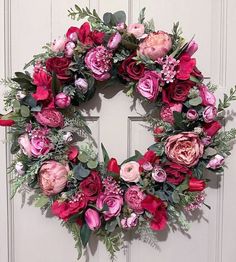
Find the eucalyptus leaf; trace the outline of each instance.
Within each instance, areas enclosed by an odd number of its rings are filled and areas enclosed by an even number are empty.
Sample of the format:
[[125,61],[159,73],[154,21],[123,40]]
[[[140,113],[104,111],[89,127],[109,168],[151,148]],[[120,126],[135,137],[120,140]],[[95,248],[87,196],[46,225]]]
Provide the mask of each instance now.
[[84,223],[80,231],[80,235],[83,246],[86,247],[86,246],[88,242],[92,232],[91,230],[86,223]]
[[15,110],[20,110],[21,105],[19,101],[17,100],[13,100],[12,102],[12,106],[14,109]]
[[30,111],[28,107],[24,105],[21,105],[20,110],[21,115],[26,118],[30,116]]
[[96,160],[89,160],[87,164],[88,168],[93,169],[95,169],[98,165],[98,161]]
[[85,168],[80,164],[76,166],[75,166],[73,170],[73,171],[75,175],[78,180],[82,180],[86,178],[90,174],[90,170],[89,170]]
[[195,98],[189,100],[189,104],[193,106],[197,106],[201,104],[202,102],[202,98],[199,96]]
[[180,201],[180,197],[177,191],[174,191],[172,194],[172,199],[174,203],[179,203]]
[[113,14],[114,19],[115,17],[116,25],[120,23],[125,23],[126,21],[126,13],[123,11],[118,11]]
[[35,207],[41,208],[46,205],[49,201],[49,198],[43,195],[41,195],[40,198],[39,197],[35,203]]
[[78,159],[83,163],[87,163],[89,159],[89,157],[85,152],[81,152],[83,153],[79,154]]
[[114,232],[115,229],[118,224],[118,221],[115,219],[112,220],[106,223],[105,228],[107,231],[111,233]]

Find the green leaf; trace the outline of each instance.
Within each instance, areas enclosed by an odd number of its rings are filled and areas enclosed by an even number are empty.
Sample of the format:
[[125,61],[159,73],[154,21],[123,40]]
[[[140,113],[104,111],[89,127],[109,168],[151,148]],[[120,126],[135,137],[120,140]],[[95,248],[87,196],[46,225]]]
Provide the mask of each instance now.
[[122,165],[131,161],[137,161],[138,160],[143,156],[139,151],[135,150],[135,155],[132,156],[127,159],[120,164]]
[[195,98],[189,100],[189,104],[193,106],[197,106],[201,104],[202,102],[202,98],[199,96]]
[[86,223],[84,223],[80,231],[80,235],[83,246],[86,247],[86,246],[88,242],[92,232],[91,230]]
[[202,82],[200,80],[193,76],[190,76],[190,80],[193,82],[198,83]]
[[154,151],[158,156],[162,156],[164,152],[164,144],[159,142],[160,143],[156,143],[150,146],[148,149]]
[[32,108],[36,107],[37,105],[37,103],[35,99],[30,95],[26,96],[22,101],[22,103],[26,105],[31,107]]
[[49,198],[43,195],[41,195],[37,200],[35,203],[35,207],[41,208],[46,205],[49,201]]
[[126,13],[123,11],[118,11],[114,13],[113,16],[115,19],[116,25],[119,23],[123,23],[121,22],[125,23],[126,21]]
[[12,106],[14,109],[15,110],[20,110],[21,105],[19,101],[17,100],[13,100],[12,105]]
[[110,25],[110,24],[112,20],[112,13],[108,12],[103,15],[103,20],[106,25]]
[[15,139],[11,145],[11,146],[10,150],[11,154],[16,154],[20,149],[20,147],[17,139],[16,140]]
[[206,170],[206,164],[202,161],[201,160],[195,169],[193,169],[193,176],[197,178],[198,179],[202,179],[204,175],[204,171]]
[[101,146],[103,155],[104,164],[105,162],[106,166],[109,161],[109,159],[110,159],[108,154],[103,144],[101,142]]
[[30,111],[28,107],[24,105],[21,105],[20,112],[22,116],[26,118],[30,116]]
[[86,178],[90,174],[90,170],[89,170],[85,168],[80,164],[76,166],[75,166],[73,170],[73,171],[75,175],[78,180],[82,180]]
[[213,156],[217,154],[218,153],[217,150],[211,147],[207,147],[204,152],[203,158],[207,158],[209,156]]
[[184,182],[179,185],[176,189],[179,193],[181,193],[188,189],[189,185],[188,187],[188,179],[185,179]]
[[139,14],[138,22],[141,24],[143,24],[143,23],[145,19],[145,12],[146,8],[144,8],[146,7],[142,8]]
[[115,219],[112,220],[106,223],[105,227],[105,231],[106,230],[111,233],[114,232],[115,229],[118,224],[118,221]]
[[179,203],[180,201],[180,197],[177,191],[174,191],[172,194],[172,199],[174,203]]
[[180,128],[181,130],[185,130],[185,124],[183,122],[184,118],[183,120],[183,116],[181,112],[174,111],[173,113],[174,119],[174,124],[176,128]]
[[59,81],[55,72],[53,72],[52,75],[52,83],[51,83],[53,95],[56,96],[60,91],[60,81]]
[[87,163],[89,160],[89,156],[85,153],[87,152],[81,152],[81,154],[79,154],[78,159],[83,163]]
[[89,160],[87,164],[88,168],[91,169],[95,169],[98,165],[98,161],[96,160]]

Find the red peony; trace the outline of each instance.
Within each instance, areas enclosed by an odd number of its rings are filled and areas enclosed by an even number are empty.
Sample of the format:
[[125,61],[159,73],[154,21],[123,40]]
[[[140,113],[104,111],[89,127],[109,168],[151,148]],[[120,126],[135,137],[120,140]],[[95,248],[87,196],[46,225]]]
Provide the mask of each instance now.
[[167,221],[167,214],[166,207],[163,201],[153,195],[147,195],[145,199],[143,200],[141,204],[143,209],[149,212],[153,216],[150,222],[150,226],[152,230],[159,231],[157,230],[162,230],[166,227]]
[[80,183],[80,188],[81,190],[88,200],[93,201],[95,201],[100,193],[102,189],[102,185],[101,178],[99,172],[95,171],[91,171],[90,175],[86,178]]
[[56,74],[58,79],[63,81],[70,79],[71,76],[69,70],[69,66],[71,62],[72,61],[68,58],[64,57],[54,57],[47,59],[46,64],[46,68],[48,72],[53,73],[53,72]]
[[64,123],[63,115],[58,111],[55,109],[43,109],[43,110],[35,114],[35,118],[37,122],[44,126],[52,127],[56,128],[57,127],[63,127]]
[[144,64],[141,63],[137,64],[137,60],[136,62],[133,58],[136,56],[136,52],[135,52],[132,54],[123,61],[118,70],[119,75],[123,77],[125,80],[129,81],[130,79],[138,81],[136,80],[138,80],[144,76],[144,72],[145,68]]
[[222,128],[222,125],[217,121],[216,121],[209,123],[205,123],[203,129],[207,136],[208,136],[212,137],[216,135],[218,131]]
[[192,172],[190,169],[182,165],[176,163],[170,162],[166,162],[161,165],[162,167],[165,171],[167,175],[167,182],[168,182],[174,185],[178,185],[183,182],[186,176],[191,176]]
[[180,80],[188,80],[190,77],[190,75],[193,71],[195,67],[196,63],[196,59],[192,58],[187,54],[185,54],[181,56],[179,60],[180,60],[178,68],[178,71],[176,75],[176,78]]

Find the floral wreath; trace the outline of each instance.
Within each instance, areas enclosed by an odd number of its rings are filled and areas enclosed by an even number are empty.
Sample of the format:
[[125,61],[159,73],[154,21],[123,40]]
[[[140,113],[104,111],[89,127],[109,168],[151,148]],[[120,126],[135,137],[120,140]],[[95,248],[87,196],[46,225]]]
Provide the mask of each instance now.
[[[125,25],[126,16],[124,12],[105,13],[102,20],[97,14],[95,10],[83,9],[76,5],[75,10],[69,9],[69,17],[79,20],[87,17],[89,22],[83,23],[81,27],[70,27],[65,36],[57,39],[44,47],[45,52],[37,55],[23,69],[33,66],[33,73],[26,72],[16,72],[13,78],[1,81],[11,89],[5,97],[5,105],[7,110],[11,109],[9,113],[1,117],[0,126],[10,126],[11,152],[15,157],[9,171],[14,171],[15,175],[12,180],[12,196],[20,187],[33,189],[35,196],[35,206],[45,210],[50,209],[52,214],[60,218],[63,224],[72,232],[80,258],[82,254],[82,248],[86,247],[92,232],[103,241],[112,258],[122,245],[122,238],[127,230],[135,229],[142,239],[143,232],[150,235],[167,227],[178,227],[182,230],[189,230],[186,214],[191,215],[195,209],[201,208],[205,200],[204,190],[213,173],[223,173],[224,159],[230,152],[229,143],[236,137],[236,129],[221,131],[224,111],[236,97],[236,88],[232,88],[229,95],[225,95],[216,107],[216,99],[213,93],[216,89],[215,85],[203,83],[204,77],[196,66],[196,59],[192,57],[198,48],[197,43],[193,40],[186,42],[178,23],[174,24],[172,34],[162,31],[155,31],[153,20],[145,22],[145,7],[140,13],[138,23]],[[82,144],[80,137],[92,140],[91,132],[79,109],[79,105],[89,100],[94,94],[98,82],[105,82],[117,80],[124,84],[124,91],[129,97],[137,93],[142,100],[153,104],[154,108],[144,116],[149,126],[149,130],[154,133],[155,143],[143,154],[135,150],[135,155],[118,165],[116,158],[111,158],[102,144],[103,162],[99,162],[97,154],[92,143]]]

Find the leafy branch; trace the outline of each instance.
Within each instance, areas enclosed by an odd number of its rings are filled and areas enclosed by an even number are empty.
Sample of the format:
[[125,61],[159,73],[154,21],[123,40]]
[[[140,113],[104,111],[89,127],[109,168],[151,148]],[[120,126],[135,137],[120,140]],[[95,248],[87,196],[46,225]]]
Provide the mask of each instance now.
[[232,101],[236,100],[236,86],[235,86],[230,89],[230,93],[229,95],[225,94],[224,95],[223,102],[220,98],[218,108],[218,112],[224,111],[225,109],[229,107]]
[[77,5],[75,5],[75,10],[72,8],[71,7],[68,11],[69,14],[67,15],[73,20],[77,19],[77,21],[78,21],[87,17],[89,18],[89,21],[94,22],[103,23],[103,22],[100,18],[95,9],[92,10],[94,11],[90,11],[88,7],[84,8],[81,8]]

